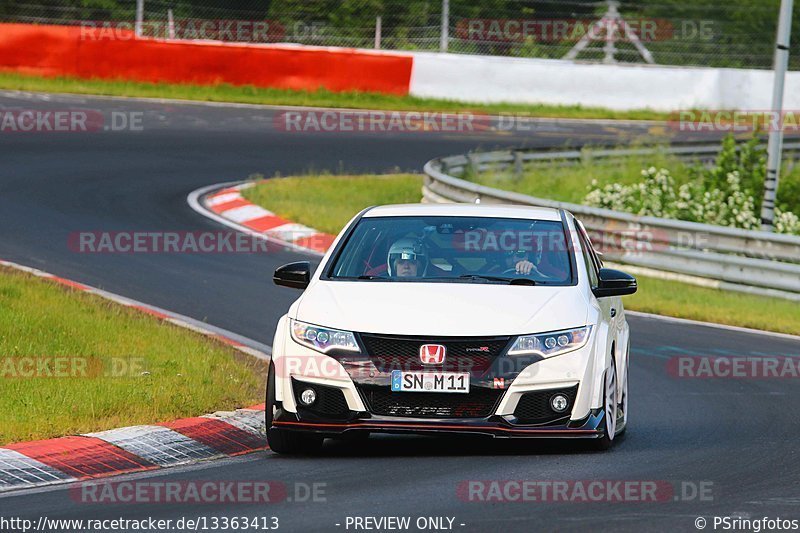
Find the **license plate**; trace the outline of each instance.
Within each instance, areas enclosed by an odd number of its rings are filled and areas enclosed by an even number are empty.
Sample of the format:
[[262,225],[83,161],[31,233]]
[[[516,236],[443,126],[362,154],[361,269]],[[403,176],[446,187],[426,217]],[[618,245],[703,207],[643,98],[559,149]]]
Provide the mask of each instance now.
[[468,393],[470,385],[469,373],[445,372],[406,372],[395,369],[392,373],[391,390],[394,392],[439,392]]

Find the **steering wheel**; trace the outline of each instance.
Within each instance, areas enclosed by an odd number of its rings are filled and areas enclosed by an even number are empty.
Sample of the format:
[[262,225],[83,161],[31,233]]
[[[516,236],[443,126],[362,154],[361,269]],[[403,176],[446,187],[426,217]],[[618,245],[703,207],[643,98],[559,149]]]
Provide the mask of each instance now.
[[[513,268],[508,268],[501,273],[504,275],[508,275],[527,276],[531,274],[524,274],[516,271],[516,267]],[[553,277],[542,273],[534,269],[531,273],[532,274],[534,273],[545,280],[553,279]]]

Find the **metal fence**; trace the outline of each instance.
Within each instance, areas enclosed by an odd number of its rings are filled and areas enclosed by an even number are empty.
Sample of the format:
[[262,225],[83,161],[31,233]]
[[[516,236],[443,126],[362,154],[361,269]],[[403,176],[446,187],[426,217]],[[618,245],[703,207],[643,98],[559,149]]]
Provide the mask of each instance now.
[[[143,0],[143,32],[144,36],[255,42],[284,42],[312,45],[431,51],[539,58],[564,58],[592,62],[621,62],[732,67],[771,68],[779,0],[622,0],[618,2],[567,0]],[[137,0],[6,0],[0,3],[0,21],[57,24],[108,24],[134,26]],[[792,68],[800,68],[800,10],[797,11],[792,49]]]
[[[500,203],[563,208],[571,212],[584,223],[594,242],[609,260],[662,273],[670,273],[715,281],[719,288],[785,298],[800,301],[800,237],[636,215],[535,197],[483,186],[458,178],[468,172],[495,171],[505,169],[520,172],[531,162],[576,160],[583,156],[580,152],[499,151],[438,158],[428,162],[424,168],[423,201],[439,203],[460,202]],[[682,158],[707,159],[718,153],[719,145],[695,145],[669,148],[666,152]],[[646,149],[631,150],[605,150],[594,152],[593,157],[623,157],[627,155],[647,153]],[[800,158],[800,141],[786,144],[786,154]]]

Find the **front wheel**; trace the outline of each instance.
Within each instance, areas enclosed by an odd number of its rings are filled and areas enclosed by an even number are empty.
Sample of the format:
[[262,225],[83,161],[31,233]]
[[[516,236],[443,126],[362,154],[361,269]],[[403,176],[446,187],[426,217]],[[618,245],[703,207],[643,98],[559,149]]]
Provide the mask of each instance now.
[[619,437],[624,434],[627,428],[628,420],[628,398],[629,378],[630,372],[629,368],[630,354],[630,343],[629,341],[626,356],[625,378],[621,390],[621,398],[619,404],[617,418],[618,416],[617,429],[616,433],[618,438]]
[[619,408],[617,401],[617,378],[616,365],[613,357],[610,366],[606,371],[604,375],[604,394],[603,398],[604,428],[604,433],[602,437],[595,440],[594,447],[601,451],[610,449],[612,446],[617,433],[618,416]]
[[277,410],[275,395],[275,372],[274,365],[270,361],[266,390],[265,418],[267,442],[270,449],[279,454],[313,454],[320,451],[324,438],[318,435],[289,431],[272,427],[273,418]]

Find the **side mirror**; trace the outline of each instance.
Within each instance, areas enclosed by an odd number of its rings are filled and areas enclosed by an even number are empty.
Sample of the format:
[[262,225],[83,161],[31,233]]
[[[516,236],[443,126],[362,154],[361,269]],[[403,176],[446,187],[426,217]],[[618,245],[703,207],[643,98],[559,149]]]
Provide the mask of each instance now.
[[273,281],[276,285],[299,289],[304,289],[309,285],[311,276],[311,267],[310,263],[306,261],[296,262],[284,265],[276,269],[273,276]]
[[599,272],[599,284],[593,291],[594,295],[598,298],[616,296],[621,296],[633,294],[637,291],[637,282],[634,277],[622,271],[606,268],[602,268]]

